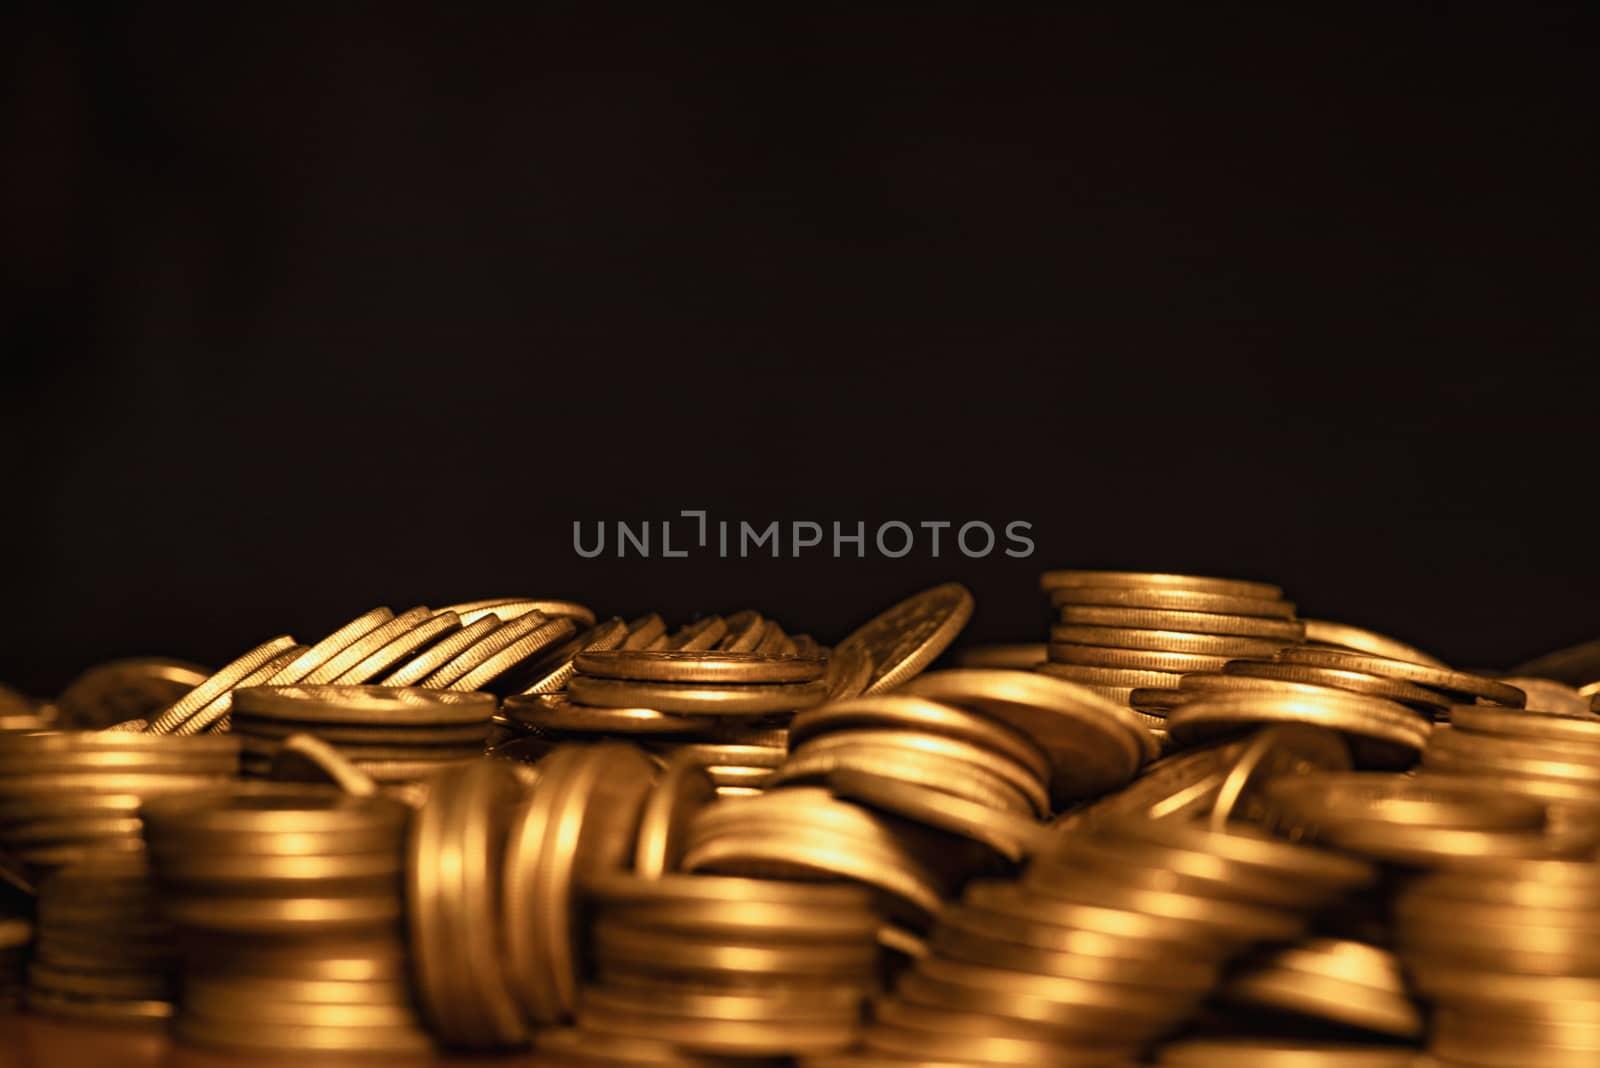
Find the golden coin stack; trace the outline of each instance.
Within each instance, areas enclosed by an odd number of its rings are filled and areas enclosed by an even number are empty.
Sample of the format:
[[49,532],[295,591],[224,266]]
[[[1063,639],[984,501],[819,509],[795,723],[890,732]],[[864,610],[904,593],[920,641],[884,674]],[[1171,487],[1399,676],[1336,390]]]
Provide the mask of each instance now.
[[747,1058],[818,1055],[848,1048],[859,1037],[862,1005],[877,983],[878,953],[875,934],[881,922],[864,888],[811,882],[670,875],[655,879],[618,875],[587,879],[585,889],[593,911],[594,982],[583,987],[575,1030],[540,1036],[540,1052],[560,1056],[564,1047],[585,1048],[596,1037],[662,1043],[670,1054]]
[[1432,1004],[1427,1048],[1437,1064],[1502,1068],[1600,1064],[1600,959],[1594,903],[1600,890],[1600,867],[1592,862],[1498,860],[1425,876],[1402,890],[1395,908],[1399,949],[1416,987]]
[[[1187,672],[1219,670],[1233,658],[1270,656],[1305,639],[1305,630],[1279,586],[1251,581],[1171,574],[1107,571],[1050,571],[1041,575],[1041,585],[1059,614],[1059,621],[1051,630],[1046,662],[1036,670],[1094,688],[1103,696],[1128,706],[1136,689],[1172,690]],[[1162,730],[1157,707],[1147,725]]]
[[496,702],[492,695],[399,687],[331,684],[284,687],[254,687],[237,691],[234,698],[231,729],[242,745],[242,772],[248,776],[266,777],[279,746],[291,735],[311,734],[336,747],[357,769],[380,783],[416,781],[451,763],[483,757]]
[[171,1014],[177,952],[171,926],[165,921],[145,858],[137,853],[118,857],[97,857],[59,869],[40,883],[37,902],[37,939],[27,973],[26,1006],[37,1013],[99,1021],[126,1022],[167,1019]]
[[183,956],[181,995],[173,1026],[178,1037],[205,1046],[247,1053],[361,1052],[394,1054],[424,1052],[433,1046],[413,1007],[402,922],[402,893],[408,808],[383,797],[351,797],[330,788],[276,783],[238,783],[225,791],[151,800],[144,807],[145,834],[164,909],[177,931]]
[[238,768],[238,740],[224,737],[185,739],[93,732],[0,733],[0,846],[34,873],[41,873],[103,853],[135,853],[143,850],[139,809],[142,799],[211,788],[232,780]]
[[1436,731],[1423,755],[1419,779],[1467,784],[1483,792],[1523,796],[1544,805],[1553,826],[1600,822],[1600,718],[1523,711],[1477,705],[1458,705],[1450,710],[1451,727]]
[[1270,839],[1250,831],[1213,831],[1176,821],[1128,821],[1119,832],[1079,832],[1064,837],[1055,852],[1035,858],[1020,882],[980,880],[968,885],[960,903],[944,910],[932,932],[928,954],[900,976],[892,996],[879,1000],[865,1035],[866,1048],[887,1057],[1017,1064],[1100,1063],[1113,1058],[1133,1059],[1146,1044],[1189,1016],[1215,983],[1221,964],[1252,944],[1289,938],[1300,930],[1308,913],[1372,877],[1371,867],[1358,861]]

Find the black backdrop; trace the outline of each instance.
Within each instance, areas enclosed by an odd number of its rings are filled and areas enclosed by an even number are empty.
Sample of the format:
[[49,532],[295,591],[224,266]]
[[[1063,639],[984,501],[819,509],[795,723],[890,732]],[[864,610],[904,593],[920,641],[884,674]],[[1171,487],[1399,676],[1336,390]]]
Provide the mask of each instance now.
[[[249,19],[227,5],[71,15],[40,7],[4,35],[10,81],[4,129],[6,571],[0,678],[48,694],[78,668],[112,655],[163,651],[214,663],[283,630],[309,640],[364,608],[514,593],[579,596],[606,612],[760,609],[825,639],[920,584],[960,577],[979,597],[973,637],[1038,639],[1047,616],[1034,582],[1043,566],[1128,566],[1277,579],[1309,613],[1382,628],[1466,666],[1495,665],[1600,633],[1594,478],[1596,417],[1594,25],[1563,5],[1212,8],[1138,11],[859,9],[770,20],[606,13],[591,5],[453,9],[282,4]],[[572,521],[662,518],[696,506],[730,519],[1031,521],[1035,558],[578,560],[571,548]]]

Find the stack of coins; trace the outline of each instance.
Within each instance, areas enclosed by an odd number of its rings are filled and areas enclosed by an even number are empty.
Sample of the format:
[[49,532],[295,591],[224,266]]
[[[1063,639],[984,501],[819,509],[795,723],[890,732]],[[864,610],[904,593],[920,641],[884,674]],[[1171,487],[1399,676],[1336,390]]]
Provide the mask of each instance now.
[[238,741],[227,737],[183,739],[98,732],[0,734],[0,846],[35,875],[103,853],[135,853],[143,850],[139,812],[141,799],[210,788],[233,779],[238,766]]
[[333,745],[359,770],[380,783],[417,781],[445,765],[483,757],[496,702],[492,695],[385,686],[303,685],[290,687],[254,687],[238,691],[234,698],[232,731],[242,742],[242,773],[264,778],[281,743],[292,734],[309,733]]
[[729,717],[739,719],[760,718],[793,711],[819,703],[828,697],[824,659],[749,652],[682,650],[615,650],[580,653],[576,659],[577,672],[569,682],[569,695],[578,704],[614,708],[646,708],[679,715]]
[[684,1053],[746,1058],[820,1055],[848,1048],[859,1038],[862,1005],[877,983],[878,952],[875,939],[880,920],[863,888],[776,880],[671,875],[653,880],[622,876],[586,880],[585,889],[595,917],[592,928],[595,982],[583,988],[575,1035],[554,1041],[584,1046],[591,1035],[658,1041]]
[[1600,822],[1600,718],[1520,711],[1477,705],[1452,706],[1450,730],[1437,730],[1424,754],[1418,778],[1458,782],[1486,793],[1513,794],[1529,798],[1545,806],[1552,825]]
[[144,807],[145,833],[164,909],[177,930],[183,955],[180,1001],[173,1028],[181,1038],[207,1046],[252,1053],[329,1052],[407,1053],[428,1051],[432,1045],[412,1006],[401,920],[407,807],[378,796],[355,797],[317,786],[242,782],[225,791],[151,800]]
[[1401,954],[1416,986],[1432,1004],[1428,1050],[1440,1064],[1467,1064],[1489,1068],[1525,1068],[1529,1065],[1588,1065],[1600,1062],[1600,951],[1596,947],[1595,894],[1600,891],[1600,866],[1590,863],[1501,859],[1423,877],[1402,891],[1395,910]]
[[100,1021],[126,1022],[163,1020],[171,1016],[177,951],[171,927],[165,920],[144,856],[133,854],[115,857],[98,857],[59,869],[40,883],[37,905],[37,940],[28,969],[25,1002],[30,1010],[47,1014]]
[[818,782],[839,770],[854,770],[942,790],[989,807],[1037,817],[1050,812],[1051,763],[1045,752],[1020,730],[1001,720],[928,699],[892,694],[835,701],[798,714],[789,729],[788,740],[791,753],[774,777],[774,784]]
[[1255,942],[1283,940],[1299,931],[1307,913],[1373,876],[1366,864],[1242,831],[1217,832],[1178,822],[1128,821],[1119,833],[1077,832],[1065,838],[1056,852],[1036,858],[1020,882],[977,881],[968,885],[960,903],[944,911],[929,940],[930,953],[901,975],[892,996],[878,1002],[864,1040],[867,1048],[886,1056],[999,1063],[1098,1063],[1116,1057],[1133,1058],[1143,1046],[1187,1017],[1214,985],[1221,963]]
[[1089,686],[1107,698],[1129,705],[1135,688],[1174,689],[1183,673],[1218,670],[1233,657],[1270,656],[1304,639],[1304,626],[1295,617],[1295,604],[1283,599],[1281,587],[1252,581],[1169,574],[1107,571],[1053,571],[1042,574],[1040,584],[1059,613],[1059,623],[1052,627],[1046,663],[1037,670]]

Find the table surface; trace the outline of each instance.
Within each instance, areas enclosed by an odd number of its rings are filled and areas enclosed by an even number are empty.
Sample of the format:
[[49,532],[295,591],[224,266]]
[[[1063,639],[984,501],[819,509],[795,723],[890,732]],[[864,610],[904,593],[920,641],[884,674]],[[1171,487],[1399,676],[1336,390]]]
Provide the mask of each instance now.
[[326,1064],[353,1066],[374,1065],[390,1068],[532,1068],[542,1062],[529,1053],[487,1056],[453,1054],[434,1057],[342,1056],[295,1054],[242,1055],[217,1053],[174,1042],[160,1025],[127,1026],[103,1024],[13,1012],[0,1015],[0,1068],[260,1068],[304,1068]]

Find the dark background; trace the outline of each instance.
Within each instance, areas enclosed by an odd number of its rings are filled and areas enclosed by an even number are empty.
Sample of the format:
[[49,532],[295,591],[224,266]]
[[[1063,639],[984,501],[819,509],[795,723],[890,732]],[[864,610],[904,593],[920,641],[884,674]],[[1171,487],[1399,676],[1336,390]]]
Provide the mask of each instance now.
[[[48,694],[79,668],[109,656],[158,651],[217,663],[280,631],[310,640],[363,609],[512,593],[577,596],[608,612],[759,609],[826,640],[919,585],[959,577],[979,596],[972,637],[1038,640],[1048,617],[1035,578],[1045,566],[1126,566],[1275,579],[1311,614],[1381,628],[1466,666],[1495,665],[1600,634],[1596,488],[1596,27],[1575,5],[1137,8],[1118,17],[1059,10],[846,10],[774,20],[606,12],[589,5],[457,10],[337,4],[261,8],[34,9],[8,32],[3,139],[5,577],[0,678]],[[577,560],[572,520],[663,518],[696,506],[735,519],[1032,521],[1034,559]]]

